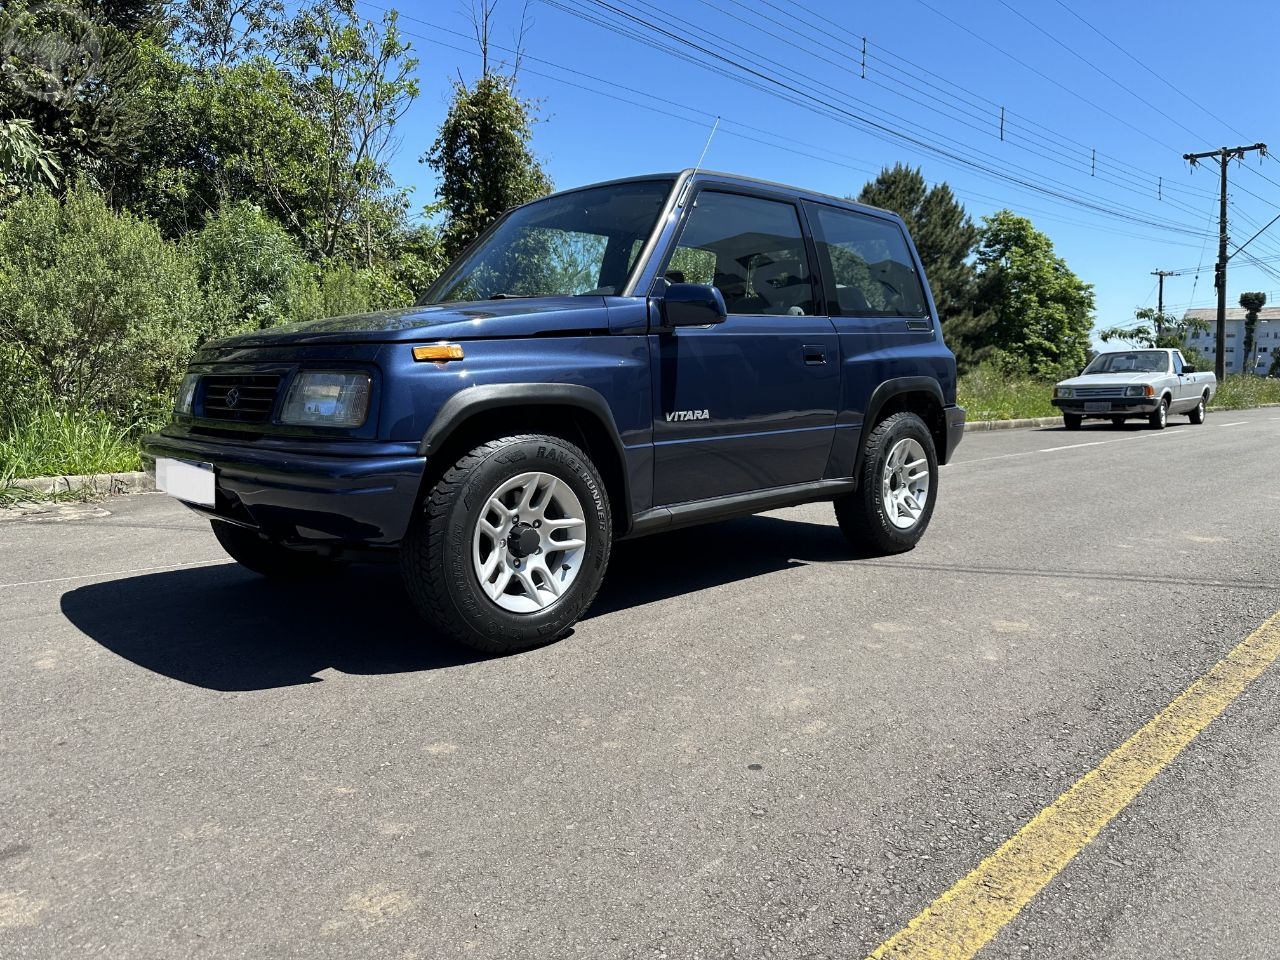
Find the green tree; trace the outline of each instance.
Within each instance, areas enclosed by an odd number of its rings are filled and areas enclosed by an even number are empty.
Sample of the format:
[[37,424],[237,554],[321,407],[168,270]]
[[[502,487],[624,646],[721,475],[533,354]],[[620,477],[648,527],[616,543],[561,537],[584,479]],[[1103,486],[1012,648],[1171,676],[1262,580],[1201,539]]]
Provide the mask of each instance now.
[[455,82],[452,103],[435,142],[422,158],[441,178],[436,194],[445,211],[442,239],[446,256],[451,260],[507,209],[548,194],[553,186],[531,151],[530,104],[516,95],[514,77],[485,72],[470,88],[461,81]]
[[145,94],[152,108],[154,136],[148,138],[146,190],[135,207],[157,217],[170,237],[201,227],[206,216],[226,203],[252,202],[283,223],[314,259],[340,258],[370,267],[384,260],[406,226],[407,193],[394,187],[387,165],[396,147],[395,125],[417,94],[413,60],[391,11],[378,24],[359,17],[351,0],[314,0],[289,13],[275,0],[190,0],[182,5],[176,52],[153,48]]
[[866,184],[857,197],[857,201],[899,213],[907,224],[922,262],[945,330],[956,320],[961,321],[972,313],[975,293],[975,270],[973,258],[980,233],[945,182],[928,189],[922,171],[899,163],[883,169],[876,179]]
[[1253,375],[1256,366],[1254,353],[1255,345],[1256,329],[1259,317],[1259,313],[1266,303],[1266,294],[1262,292],[1245,292],[1240,295],[1239,302],[1240,306],[1246,310],[1244,331],[1242,372]]
[[1052,242],[1026,219],[1004,209],[983,219],[978,257],[978,302],[983,320],[956,331],[955,342],[972,360],[995,359],[1007,367],[1049,377],[1065,370],[1075,371],[1084,363],[1088,353],[1094,303],[1092,286],[1080,280],[1054,251]]
[[72,189],[63,202],[43,192],[17,200],[0,220],[0,349],[11,357],[5,369],[22,372],[27,382],[0,384],[0,398],[25,393],[47,397],[63,408],[95,408],[128,421],[147,415],[169,402],[191,352],[209,323],[192,258],[176,245],[163,239],[154,225],[126,213],[112,213],[99,192],[83,185]]

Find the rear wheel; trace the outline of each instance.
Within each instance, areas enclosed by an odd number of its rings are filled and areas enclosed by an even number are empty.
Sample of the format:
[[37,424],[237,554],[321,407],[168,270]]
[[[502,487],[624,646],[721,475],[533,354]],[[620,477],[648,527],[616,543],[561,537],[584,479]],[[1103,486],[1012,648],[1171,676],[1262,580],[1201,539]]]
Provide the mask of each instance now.
[[1083,416],[1075,414],[1063,414],[1064,429],[1069,430],[1080,430],[1083,420]]
[[1151,427],[1158,430],[1162,430],[1167,426],[1168,406],[1168,399],[1162,399],[1156,409],[1149,415],[1148,420]]
[[611,550],[610,509],[601,477],[587,455],[566,440],[548,436],[531,435],[502,438],[477,447],[457,461],[434,486],[414,520],[400,554],[405,585],[421,616],[449,639],[487,653],[510,653],[549,643],[563,635],[591,603],[601,583]]
[[938,466],[933,438],[924,422],[915,413],[901,412],[887,417],[873,429],[867,441],[857,491],[835,500],[836,517],[842,532],[855,546],[885,553],[897,553],[912,549],[922,536],[930,521],[936,497]]
[[1205,419],[1207,410],[1206,407],[1206,397],[1202,396],[1194,409],[1190,411],[1188,415],[1191,424],[1202,424]]
[[342,562],[316,553],[293,550],[261,537],[255,531],[226,522],[214,520],[210,522],[215,536],[225,551],[241,565],[265,577],[282,580],[307,580],[333,575],[343,566]]

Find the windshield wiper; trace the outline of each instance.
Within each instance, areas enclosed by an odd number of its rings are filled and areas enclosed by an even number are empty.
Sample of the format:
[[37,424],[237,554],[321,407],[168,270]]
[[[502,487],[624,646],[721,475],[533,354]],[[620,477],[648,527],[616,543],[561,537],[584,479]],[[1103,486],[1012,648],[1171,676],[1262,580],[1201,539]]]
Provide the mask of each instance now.
[[491,295],[486,299],[490,300],[521,299],[535,298],[535,295],[524,295],[500,292]]

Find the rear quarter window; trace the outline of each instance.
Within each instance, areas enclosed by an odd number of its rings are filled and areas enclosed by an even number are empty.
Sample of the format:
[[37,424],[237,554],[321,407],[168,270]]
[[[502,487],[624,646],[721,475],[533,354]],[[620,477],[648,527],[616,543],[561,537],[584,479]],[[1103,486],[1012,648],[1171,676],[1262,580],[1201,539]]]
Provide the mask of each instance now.
[[928,316],[923,286],[901,228],[892,221],[820,204],[808,204],[808,209],[814,232],[820,266],[834,285],[835,302],[831,306],[832,315],[898,316],[917,317]]

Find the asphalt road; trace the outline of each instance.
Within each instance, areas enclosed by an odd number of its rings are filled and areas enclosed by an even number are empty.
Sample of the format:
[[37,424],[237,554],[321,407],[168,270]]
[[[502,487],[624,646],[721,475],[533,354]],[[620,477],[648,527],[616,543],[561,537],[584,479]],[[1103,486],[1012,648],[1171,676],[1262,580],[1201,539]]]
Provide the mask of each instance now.
[[[619,545],[600,600],[567,640],[533,653],[488,661],[437,644],[420,631],[391,568],[363,568],[324,588],[271,586],[224,560],[205,523],[165,496],[151,495],[0,518],[0,958],[228,958],[860,958],[872,952],[1141,727],[1280,607],[1280,409],[1215,414],[1202,426],[1022,430],[968,434],[941,480],[939,505],[926,539],[913,553],[883,560],[852,557],[822,504]],[[1270,958],[1280,955],[1280,668],[1272,664],[981,950],[982,958]]]

